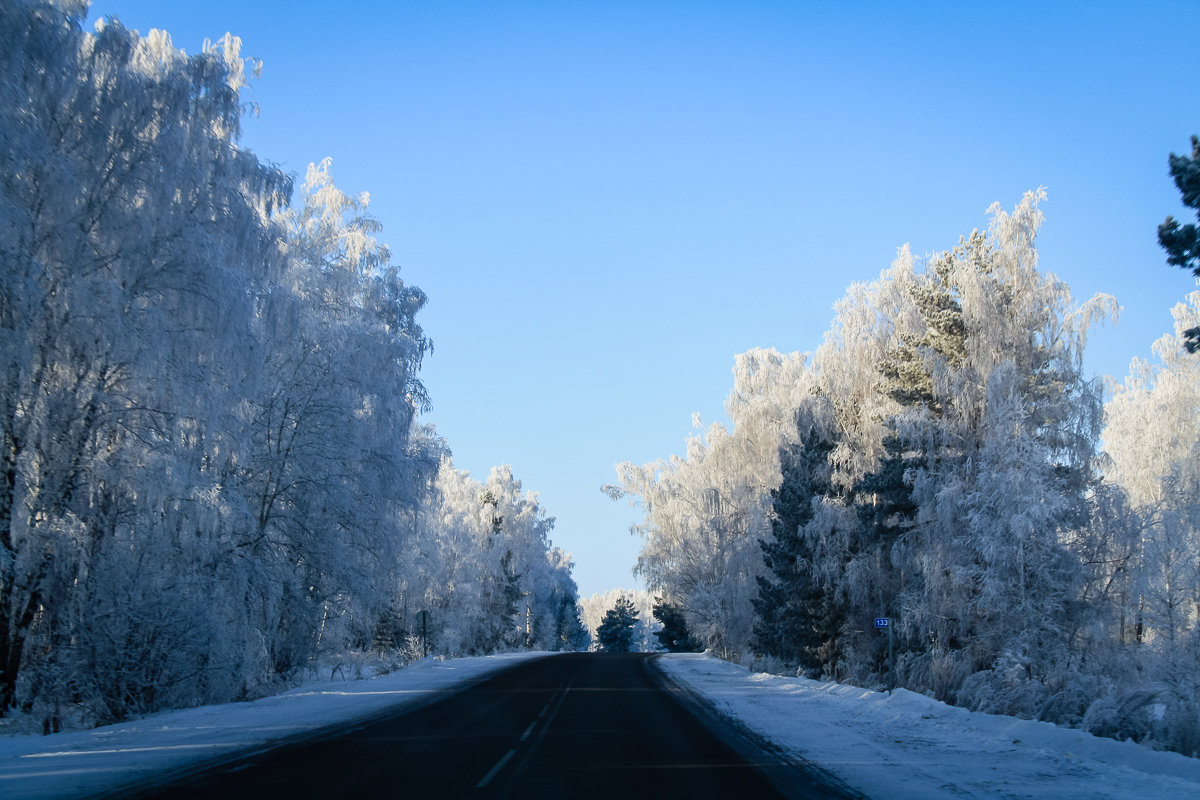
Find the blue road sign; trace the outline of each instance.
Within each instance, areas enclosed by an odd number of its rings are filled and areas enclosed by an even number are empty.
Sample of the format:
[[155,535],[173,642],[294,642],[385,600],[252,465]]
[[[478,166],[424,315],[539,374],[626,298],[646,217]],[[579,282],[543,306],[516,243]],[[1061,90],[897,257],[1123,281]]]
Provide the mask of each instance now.
[[876,628],[886,628],[890,627],[890,618],[875,618],[874,623]]

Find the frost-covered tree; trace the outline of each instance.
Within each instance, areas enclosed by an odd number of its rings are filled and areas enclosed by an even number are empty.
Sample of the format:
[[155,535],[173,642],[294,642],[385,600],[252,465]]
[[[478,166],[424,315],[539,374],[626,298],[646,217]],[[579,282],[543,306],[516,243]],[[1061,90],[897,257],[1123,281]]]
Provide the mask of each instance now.
[[779,443],[793,431],[791,410],[807,388],[807,362],[797,354],[786,356],[772,350],[754,350],[737,357],[734,388],[725,406],[734,428],[716,424],[687,442],[687,455],[639,466],[627,463],[618,466],[619,485],[604,487],[611,498],[627,497],[645,511],[645,521],[633,530],[644,539],[636,570],[652,591],[668,596],[681,609],[693,634],[708,646],[730,655],[745,651],[752,637],[754,597],[762,564],[759,542],[769,529],[770,490],[779,484]]
[[679,607],[672,604],[658,597],[652,609],[653,616],[661,625],[661,629],[655,632],[655,636],[662,648],[669,652],[697,652],[703,649],[703,645],[693,637],[687,625],[685,617]]
[[1198,653],[1200,642],[1200,494],[1196,465],[1200,452],[1200,368],[1195,359],[1181,354],[1179,346],[1190,328],[1200,325],[1200,293],[1191,293],[1187,302],[1174,308],[1175,332],[1154,344],[1157,363],[1136,359],[1124,384],[1116,389],[1106,408],[1108,422],[1102,437],[1109,457],[1107,475],[1125,491],[1136,514],[1141,533],[1139,547],[1127,569],[1133,577],[1125,615],[1132,624],[1131,637],[1190,658]]
[[[2,295],[0,316],[3,380],[0,510],[0,708],[105,686],[59,660],[96,606],[129,615],[126,570],[154,571],[152,553],[205,552],[207,535],[222,523],[223,507],[212,502],[213,466],[233,444],[227,430],[237,407],[243,365],[238,337],[253,325],[253,301],[279,268],[278,232],[268,218],[290,191],[288,179],[236,147],[245,65],[232,36],[188,58],[160,31],[143,38],[115,23],[101,23],[92,35],[80,31],[83,5],[18,2],[0,8],[0,58],[6,77],[0,96],[0,149],[7,166],[0,180]],[[179,687],[183,674],[168,670],[165,652],[189,650],[198,589],[207,577],[180,573],[158,577],[166,627],[131,664],[155,674],[159,686]],[[216,680],[210,671],[171,693],[203,697]],[[63,677],[51,691],[30,666]],[[109,660],[84,661],[104,669]]]
[[534,493],[525,493],[508,466],[495,468],[483,484],[458,469],[446,458],[437,475],[434,496],[421,513],[418,529],[422,546],[404,568],[404,596],[399,602],[406,607],[423,606],[435,612],[435,651],[455,655],[485,653],[497,650],[529,648],[554,651],[580,649],[586,636],[576,610],[577,594],[569,556],[551,544],[549,536],[554,524]]
[[578,603],[580,618],[590,638],[590,649],[599,649],[599,643],[596,637],[596,633],[606,613],[614,607],[621,598],[625,598],[633,604],[638,616],[634,629],[632,649],[639,652],[650,652],[660,649],[660,642],[658,636],[663,625],[654,614],[653,610],[657,602],[655,596],[644,590],[619,588],[593,594],[580,599]]
[[1109,521],[1092,540],[1093,562],[1104,566],[1096,571],[1096,602],[1108,609],[1103,639],[1098,637],[1094,649],[1104,663],[1105,691],[1088,707],[1081,724],[1093,732],[1124,738],[1148,739],[1191,755],[1200,755],[1200,674],[1193,666],[1200,662],[1200,490],[1196,466],[1200,451],[1200,365],[1184,348],[1191,331],[1200,327],[1200,293],[1193,293],[1173,310],[1174,332],[1153,344],[1154,360],[1135,359],[1123,384],[1115,387],[1106,408],[1106,425],[1101,436],[1105,452],[1104,474],[1110,491],[1102,518]]
[[820,672],[826,660],[821,649],[831,641],[842,620],[828,587],[817,577],[812,550],[804,535],[804,527],[812,521],[819,498],[832,495],[828,455],[835,445],[824,438],[813,420],[802,410],[797,413],[799,434],[794,442],[783,446],[781,452],[781,485],[771,492],[773,507],[770,536],[761,542],[766,573],[757,577],[758,594],[753,603],[757,619],[754,629],[753,651],[807,670]]
[[[688,577],[724,574],[720,550],[683,509],[702,505],[706,489],[744,486],[743,507],[759,509],[751,541],[762,542],[762,560],[746,569],[756,580],[756,650],[814,671],[867,684],[881,679],[887,647],[869,623],[877,615],[896,619],[901,669],[907,685],[953,699],[975,675],[963,698],[988,696],[1019,711],[1022,688],[1001,692],[1017,664],[1029,683],[1048,685],[1083,659],[1082,644],[1097,621],[1082,599],[1096,595],[1082,549],[1101,538],[1095,450],[1101,416],[1100,385],[1083,374],[1082,355],[1088,328],[1114,310],[1112,300],[1101,296],[1077,307],[1064,283],[1038,269],[1036,245],[1041,193],[1029,193],[1011,214],[993,207],[991,225],[921,266],[906,248],[877,281],[850,286],[823,346],[784,380],[735,389],[740,414],[728,440],[751,442],[770,458],[716,461],[723,439],[693,444],[687,458],[621,471],[624,490],[639,497],[647,515],[640,567],[651,585],[671,590],[692,624],[702,583]],[[710,644],[743,629],[740,608],[700,629]],[[735,577],[719,596],[729,598],[740,581]],[[791,424],[764,426],[770,418]]]
[[1037,269],[1038,194],[1030,193],[1011,215],[995,209],[988,234],[975,233],[917,273],[906,251],[876,283],[852,290],[840,308],[833,332],[814,360],[845,436],[831,457],[833,480],[844,492],[825,501],[827,521],[808,530],[816,561],[848,616],[826,668],[851,679],[868,680],[882,668],[882,641],[860,621],[879,614],[897,617],[901,660],[911,684],[951,698],[969,674],[989,669],[1002,652],[1040,667],[1067,656],[1070,625],[1061,624],[1079,592],[1080,568],[1067,543],[1087,524],[1089,484],[1100,417],[1100,386],[1083,375],[1081,361],[1087,328],[1112,310],[1112,301],[1102,296],[1076,308],[1065,285]]
[[1029,193],[1011,215],[995,208],[984,252],[964,254],[953,273],[966,333],[962,362],[949,373],[944,412],[934,432],[937,462],[913,477],[922,508],[919,550],[946,552],[952,576],[939,578],[937,563],[924,565],[919,586],[908,594],[906,605],[920,596],[917,630],[939,644],[913,665],[943,679],[955,680],[939,664],[956,643],[965,651],[954,658],[958,671],[987,667],[1005,652],[1036,680],[1071,659],[1069,632],[1082,577],[1079,559],[1068,545],[1088,523],[1088,498],[1101,419],[1101,385],[1084,374],[1082,362],[1087,332],[1094,323],[1116,313],[1112,299],[1102,295],[1076,307],[1066,284],[1039,270],[1035,242],[1042,217],[1036,206],[1041,193]]
[[614,607],[608,610],[596,630],[596,638],[601,651],[613,653],[627,653],[634,649],[634,634],[638,621],[638,610],[629,598],[623,596],[618,598]]
[[[238,145],[244,88],[253,70],[232,35],[187,56],[160,30],[142,36],[109,19],[82,31],[86,3],[19,0],[0,4],[0,160],[0,473],[0,715],[15,706],[35,712],[54,730],[67,714],[103,722],[162,707],[249,698],[289,682],[323,655],[404,638],[418,610],[447,608],[463,587],[497,587],[503,613],[482,614],[484,596],[464,597],[464,648],[535,646],[556,650],[580,639],[569,558],[548,543],[551,520],[506,472],[488,482],[503,523],[487,529],[477,484],[456,486],[444,443],[413,421],[428,402],[418,372],[429,343],[416,320],[426,298],[401,278],[369,215],[367,195],[351,196],[336,188],[328,160],[310,166],[294,203],[292,179]],[[430,524],[447,495],[469,523],[443,528]]]

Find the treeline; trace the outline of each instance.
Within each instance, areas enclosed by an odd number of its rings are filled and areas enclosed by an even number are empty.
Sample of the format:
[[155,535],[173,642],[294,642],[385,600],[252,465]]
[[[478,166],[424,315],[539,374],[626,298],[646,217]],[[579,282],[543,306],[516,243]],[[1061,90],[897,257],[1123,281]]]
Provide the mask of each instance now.
[[0,715],[16,708],[38,715],[52,731],[68,714],[99,723],[156,708],[250,698],[306,671],[320,654],[410,641],[418,611],[429,610],[439,652],[483,652],[500,647],[567,647],[581,636],[568,558],[547,540],[553,521],[504,469],[481,484],[452,469],[445,443],[413,421],[428,401],[417,371],[430,343],[416,320],[426,296],[402,280],[361,197],[350,197],[334,186],[327,161],[309,168],[294,204],[292,179],[238,145],[248,66],[230,35],[189,57],[157,30],[142,38],[111,20],[83,33],[86,3],[13,0],[0,4],[0,439]]
[[602,646],[597,633],[607,614],[614,609],[623,601],[636,615],[629,642],[629,650],[636,652],[652,652],[662,648],[657,636],[663,625],[654,617],[655,597],[643,590],[619,588],[593,594],[579,599],[579,605],[581,621],[589,635],[589,650],[601,650]]
[[645,511],[637,573],[681,612],[692,633],[721,655],[867,686],[888,684],[887,637],[874,629],[874,617],[892,618],[897,684],[975,709],[1042,719],[1200,755],[1200,360],[1184,351],[1186,332],[1200,325],[1200,292],[1175,309],[1176,332],[1156,344],[1157,362],[1134,362],[1131,376],[1105,400],[1104,385],[1081,368],[1088,329],[1117,312],[1113,299],[1100,295],[1078,306],[1064,283],[1038,268],[1039,193],[1031,193],[1009,214],[994,206],[990,228],[919,265],[906,248],[878,280],[850,287],[823,345],[809,356],[756,349],[738,357],[727,409],[733,427],[715,425],[688,442],[687,455],[640,466],[622,464],[611,496],[627,496]]

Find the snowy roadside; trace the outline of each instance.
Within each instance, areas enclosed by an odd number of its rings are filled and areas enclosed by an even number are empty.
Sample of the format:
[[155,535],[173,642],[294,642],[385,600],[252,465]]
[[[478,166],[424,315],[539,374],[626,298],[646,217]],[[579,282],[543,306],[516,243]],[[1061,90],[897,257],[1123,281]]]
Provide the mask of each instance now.
[[[1057,798],[1087,800],[1200,797],[1200,760],[1092,736],[1084,732],[1008,717],[968,712],[901,689],[890,696],[850,686],[762,674],[700,654],[670,654],[657,661],[670,676],[711,700],[721,710],[802,759],[817,763],[852,788],[872,798],[938,800],[942,798]],[[540,653],[525,653],[444,661],[427,660],[374,680],[316,681],[286,693],[250,702],[166,712],[105,728],[43,736],[0,736],[0,798],[79,797],[111,790],[161,772],[271,744],[310,731],[370,717],[402,705],[420,702]]]
[[752,730],[803,759],[818,764],[852,788],[872,798],[924,800],[976,798],[1057,798],[1061,800],[1111,800],[1137,798],[1200,798],[1200,761],[1174,753],[1156,752],[1131,742],[1118,742],[1046,723],[966,711],[906,690],[897,690],[892,696],[852,686],[763,674],[701,654],[668,654],[657,662],[673,679],[693,689]]
[[77,797],[109,791],[165,771],[259,747],[322,728],[354,722],[403,705],[417,703],[437,693],[452,692],[461,685],[521,661],[547,655],[529,652],[441,661],[430,658],[376,679],[349,681],[315,681],[288,692],[248,702],[163,712],[137,720],[87,731],[67,732],[48,736],[26,735],[0,737],[0,796],[6,800]]

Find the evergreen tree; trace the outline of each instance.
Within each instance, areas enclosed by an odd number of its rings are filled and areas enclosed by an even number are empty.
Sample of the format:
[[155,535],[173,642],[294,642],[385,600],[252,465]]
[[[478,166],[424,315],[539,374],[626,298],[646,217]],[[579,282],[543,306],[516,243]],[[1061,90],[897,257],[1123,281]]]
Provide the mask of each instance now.
[[[752,602],[757,592],[756,578],[762,571],[760,540],[769,535],[771,506],[769,491],[779,485],[779,449],[782,438],[796,435],[789,422],[802,397],[808,397],[816,376],[804,354],[755,349],[736,357],[733,386],[725,406],[733,428],[717,423],[687,441],[686,455],[637,466],[630,463],[618,465],[619,485],[603,488],[612,499],[628,498],[645,512],[644,522],[633,529],[644,541],[635,572],[652,592],[670,598],[685,608],[691,635],[722,657],[734,657],[750,651],[755,615]],[[699,430],[704,429],[697,414],[692,423]],[[652,613],[651,606],[642,606],[645,617]]]
[[588,634],[581,621],[576,597],[572,594],[561,595],[555,619],[555,649],[573,651],[580,651],[586,649],[588,641]]
[[901,334],[901,342],[879,366],[884,394],[899,404],[900,410],[885,422],[888,432],[881,442],[884,453],[875,469],[860,478],[851,490],[866,542],[885,549],[904,531],[914,526],[918,507],[912,491],[912,474],[928,465],[927,453],[905,440],[918,439],[937,420],[945,415],[944,401],[935,382],[938,375],[961,365],[966,355],[967,332],[954,281],[955,270],[968,267],[986,273],[990,270],[991,247],[983,233],[976,230],[951,251],[944,252],[932,261],[926,273],[906,286],[924,329],[921,334]]
[[628,597],[621,596],[617,601],[615,606],[606,613],[604,618],[597,630],[597,638],[602,649],[607,652],[630,652],[633,644],[634,629],[638,621],[638,612],[632,601]]
[[773,656],[810,670],[820,670],[820,649],[832,637],[839,618],[832,604],[832,599],[814,572],[812,549],[803,536],[803,528],[813,517],[814,498],[830,494],[828,457],[834,446],[812,426],[796,443],[781,448],[780,456],[782,476],[781,486],[772,492],[773,512],[770,537],[760,542],[767,574],[757,576],[758,596],[752,601],[758,619],[754,628],[754,649],[761,654]]
[[924,326],[922,334],[907,333],[900,336],[901,343],[879,364],[879,371],[884,378],[883,393],[904,407],[928,408],[931,413],[941,416],[942,404],[935,391],[934,370],[938,364],[957,366],[965,357],[966,330],[961,306],[953,282],[954,271],[958,263],[971,263],[986,271],[989,249],[986,236],[977,230],[968,238],[960,239],[959,245],[951,251],[943,252],[931,262],[925,275],[905,285]]
[[[1182,225],[1171,215],[1158,227],[1158,239],[1168,256],[1166,263],[1186,269],[1191,269],[1196,276],[1200,278],[1200,228],[1193,224]],[[1171,154],[1169,160],[1170,173],[1181,193],[1184,205],[1196,211],[1200,217],[1200,138],[1192,135],[1193,150],[1190,157]],[[1200,327],[1193,327],[1184,331],[1184,345],[1188,352],[1195,353],[1200,347]]]
[[662,628],[654,633],[661,645],[669,652],[701,652],[704,648],[702,643],[692,637],[681,608],[677,605],[669,603],[659,597],[653,608],[653,616],[662,624]]
[[[886,350],[876,369],[882,378],[879,388],[881,396],[897,404],[883,414],[878,461],[854,481],[847,493],[855,515],[855,529],[848,543],[847,574],[870,575],[870,580],[854,592],[858,598],[851,620],[870,614],[896,615],[905,595],[920,576],[907,557],[913,548],[904,538],[917,528],[920,503],[914,495],[914,478],[929,469],[931,460],[940,454],[930,452],[931,436],[950,409],[945,385],[966,360],[967,329],[956,276],[964,270],[986,275],[992,272],[993,247],[985,234],[977,230],[960,240],[957,246],[934,257],[925,272],[896,281],[910,310],[906,326],[896,319],[898,343]],[[856,623],[849,626],[839,645],[870,656],[877,670],[883,669],[886,652],[881,638]]]

